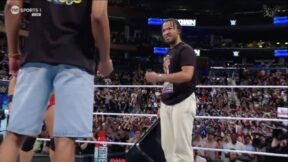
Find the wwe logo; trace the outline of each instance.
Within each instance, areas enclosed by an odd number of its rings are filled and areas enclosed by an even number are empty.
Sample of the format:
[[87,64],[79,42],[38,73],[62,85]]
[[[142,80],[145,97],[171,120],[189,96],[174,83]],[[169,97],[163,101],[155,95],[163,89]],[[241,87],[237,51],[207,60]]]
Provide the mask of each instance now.
[[239,55],[239,51],[233,51],[233,55],[234,57],[238,57]]
[[202,52],[198,49],[194,49],[194,51],[196,55],[196,56],[200,56],[200,52]]
[[230,20],[230,24],[231,26],[235,26],[237,24],[237,20]]

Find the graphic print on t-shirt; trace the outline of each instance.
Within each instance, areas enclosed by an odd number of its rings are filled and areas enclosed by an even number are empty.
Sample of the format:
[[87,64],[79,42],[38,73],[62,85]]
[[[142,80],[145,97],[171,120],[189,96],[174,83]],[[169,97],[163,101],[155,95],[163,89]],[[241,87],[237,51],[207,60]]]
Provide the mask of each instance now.
[[83,1],[81,0],[48,0],[46,1],[51,2],[58,5],[64,5],[67,4],[65,5],[79,4]]
[[[165,94],[173,93],[173,84],[169,82],[164,82],[163,89],[162,88],[162,93]],[[163,62],[164,72],[167,74],[169,74],[169,68],[171,56],[169,55],[168,55],[164,57],[164,64]]]

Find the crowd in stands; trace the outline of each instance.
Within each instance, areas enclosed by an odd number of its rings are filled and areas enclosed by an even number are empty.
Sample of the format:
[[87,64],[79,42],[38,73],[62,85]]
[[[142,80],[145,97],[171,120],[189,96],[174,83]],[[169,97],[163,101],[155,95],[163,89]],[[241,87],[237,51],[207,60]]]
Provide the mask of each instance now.
[[[206,88],[202,89],[197,89],[196,93],[198,98],[197,111],[197,115],[202,116],[227,116],[238,117],[261,118],[277,118],[277,107],[288,107],[288,103],[287,99],[288,93],[288,89],[235,89]],[[279,139],[275,135],[276,128],[283,128],[284,132],[287,131],[287,123],[281,123],[261,121],[239,120],[223,120],[195,119],[194,124],[194,135],[193,146],[230,149],[238,149],[250,151],[279,152],[283,151],[275,150],[271,147],[271,141]],[[159,107],[161,94],[161,89],[157,88],[96,88],[95,95],[94,112],[127,113],[156,114]],[[99,132],[104,131],[108,141],[121,142],[136,142],[157,119],[157,117],[137,117],[94,115],[94,137],[89,140],[97,140]],[[239,70],[233,71],[234,75],[224,69],[219,80],[216,76],[219,74],[211,71],[205,80],[199,84],[209,85],[213,84],[218,85],[288,85],[288,71],[284,69],[277,70],[276,67],[272,70],[268,68],[251,68],[249,69]],[[144,78],[145,70],[138,69],[137,72],[115,72],[108,78],[97,77],[94,83],[102,85],[146,85],[147,83]],[[257,162],[270,162],[266,156],[254,156],[252,155],[227,153],[221,152],[197,151],[197,155],[206,158],[206,160],[228,160],[228,157],[242,159],[242,162],[250,161]],[[126,152],[130,149],[125,146],[111,146],[109,148],[110,153],[121,152]]]
[[[262,118],[277,118],[277,107],[288,107],[287,96],[288,92],[287,89],[219,89],[197,89],[198,105],[197,115],[212,116],[232,116],[239,117]],[[229,146],[222,144],[226,141],[229,141],[233,136],[237,136],[237,141],[244,144],[247,137],[246,143],[250,139],[248,151],[252,151],[258,147],[257,151],[265,151],[264,147],[262,143],[257,143],[257,139],[267,139],[273,135],[273,130],[277,128],[278,123],[252,121],[246,120],[247,121],[238,120],[234,121],[220,120],[210,120],[196,119],[194,124],[195,128],[194,133],[199,135],[195,136],[203,141],[207,140],[206,135],[210,138],[208,133],[210,128],[214,130],[209,133],[217,143],[214,148],[223,148],[230,149]],[[150,113],[155,114],[159,106],[160,96],[160,89],[119,88],[101,88],[96,91],[95,107],[95,111],[102,112],[133,113]],[[246,85],[288,85],[288,80],[287,72],[279,70],[272,71],[259,70],[242,71],[236,76],[242,76],[232,81],[226,78],[226,81],[220,80],[214,84],[227,85],[239,84]],[[118,78],[117,80],[111,79],[103,79],[98,82],[106,84],[134,84],[141,83],[146,84],[143,78],[144,74],[136,77],[138,81],[134,82],[128,79],[129,74],[119,78],[118,74],[114,74],[111,78]],[[216,159],[225,158],[224,154],[219,154]],[[137,131],[142,129],[140,124]],[[148,117],[141,120],[150,120]],[[207,156],[208,155],[199,153],[199,155]],[[144,128],[146,129],[148,125],[144,124]],[[282,124],[283,128],[288,127]],[[259,162],[262,157],[258,157]],[[131,73],[130,77],[135,76]],[[253,161],[257,158],[252,157]],[[252,147],[252,139],[254,142]],[[266,149],[270,148],[267,145]],[[151,124],[154,122],[147,122]],[[134,118],[130,120],[134,121]]]
[[[271,68],[271,69],[264,67],[266,68],[248,68],[226,69],[210,69],[209,76],[202,77],[201,84],[210,85],[228,85],[226,84],[235,85],[288,85],[287,81],[288,75],[287,69],[279,67],[280,68]],[[235,79],[230,79],[233,78]]]
[[[287,107],[287,96],[288,92],[287,89],[283,89],[279,90],[275,89],[244,89],[240,90],[214,89],[198,89],[197,93],[199,98],[197,114],[201,116],[224,116],[254,118],[277,118],[277,107]],[[288,123],[276,123],[263,121],[237,120],[207,120],[195,120],[195,127],[194,132],[198,134],[197,141],[194,146],[198,146],[216,148],[223,148],[230,149],[228,144],[232,137],[230,136],[236,136],[237,141],[243,145],[245,138],[250,138],[251,142],[257,138],[267,140],[272,136],[274,130],[280,125],[287,130]],[[265,151],[264,146],[268,146],[269,141],[266,143],[259,143],[253,142],[253,150],[245,150],[248,151],[256,151],[257,147],[263,151]],[[212,159],[217,155],[211,157],[209,153],[205,154],[201,153],[201,155],[208,156]],[[212,140],[214,144],[208,143],[207,145],[207,139]],[[244,150],[246,148],[241,146],[240,150]],[[238,143],[236,148],[232,149],[239,149]],[[205,138],[208,135],[208,139]],[[227,145],[224,145],[225,141]]]
[[213,45],[214,47],[223,48],[283,48],[288,47],[288,41],[262,41],[264,40],[255,41],[257,40],[245,42],[236,42],[231,40],[233,39],[222,39],[218,41],[215,41]]
[[8,80],[9,76],[8,71],[8,62],[6,58],[5,59],[4,55],[7,54],[2,51],[0,51],[0,80]]

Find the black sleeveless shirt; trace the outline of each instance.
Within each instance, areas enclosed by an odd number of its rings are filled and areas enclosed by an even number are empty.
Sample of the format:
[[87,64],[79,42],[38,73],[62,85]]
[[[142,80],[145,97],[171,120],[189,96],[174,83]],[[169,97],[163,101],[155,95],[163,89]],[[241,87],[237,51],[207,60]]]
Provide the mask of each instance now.
[[29,34],[21,60],[22,65],[29,62],[38,62],[52,64],[67,64],[76,66],[84,69],[90,73],[95,73],[96,60],[95,47],[91,29],[91,14],[92,0],[60,0],[37,0],[31,0],[30,8],[36,8],[42,14],[39,16],[30,15]]

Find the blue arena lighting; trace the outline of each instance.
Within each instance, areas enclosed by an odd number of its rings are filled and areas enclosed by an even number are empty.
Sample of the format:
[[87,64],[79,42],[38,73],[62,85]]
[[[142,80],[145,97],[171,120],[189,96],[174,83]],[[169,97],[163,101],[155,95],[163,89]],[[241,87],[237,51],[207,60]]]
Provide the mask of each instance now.
[[164,19],[156,18],[148,18],[148,25],[162,25],[164,21]]
[[275,53],[274,56],[277,57],[288,57],[288,50],[275,50],[274,53]]
[[282,16],[280,17],[274,17],[274,20],[288,20],[288,16]]
[[282,53],[284,54],[278,53],[279,54],[276,53],[275,52],[274,57],[288,57],[288,53]]
[[281,17],[274,17],[273,19],[273,23],[276,24],[288,24],[288,16],[283,16]]
[[288,50],[276,50],[273,52],[278,53],[288,53]]
[[169,48],[158,47],[154,47],[153,51],[154,50],[153,54],[154,53],[155,54],[164,55],[168,53],[169,49]]
[[[181,26],[196,26],[196,19],[177,19],[179,22]],[[159,18],[148,18],[148,25],[151,25],[160,26],[164,23],[165,19]]]

